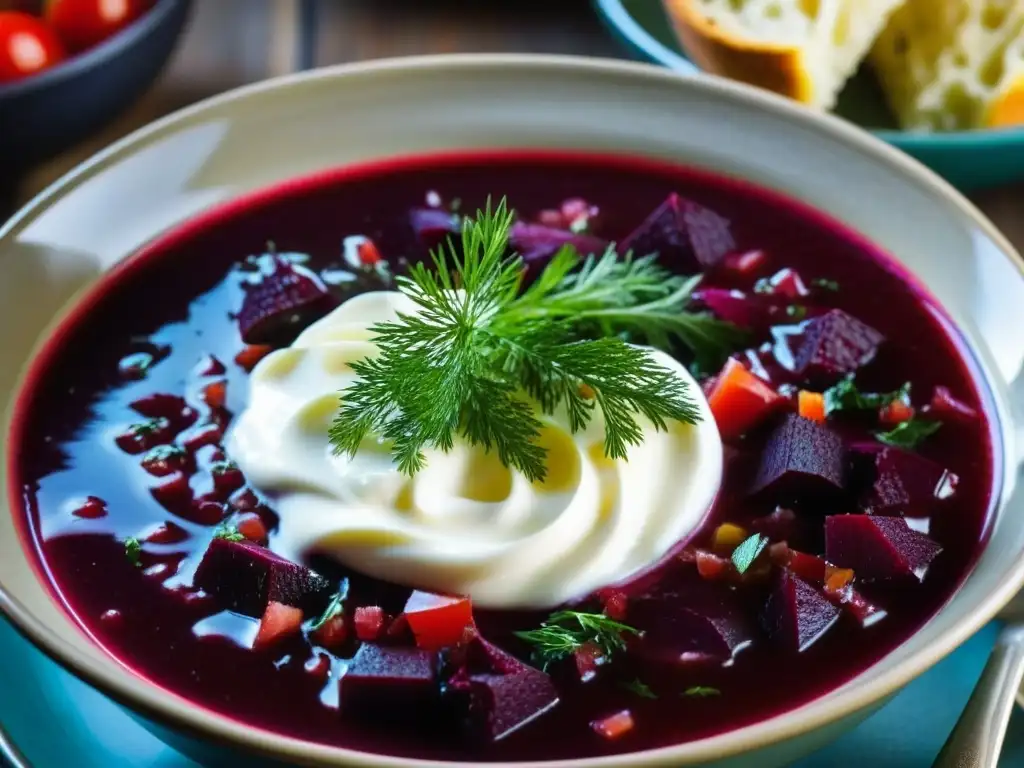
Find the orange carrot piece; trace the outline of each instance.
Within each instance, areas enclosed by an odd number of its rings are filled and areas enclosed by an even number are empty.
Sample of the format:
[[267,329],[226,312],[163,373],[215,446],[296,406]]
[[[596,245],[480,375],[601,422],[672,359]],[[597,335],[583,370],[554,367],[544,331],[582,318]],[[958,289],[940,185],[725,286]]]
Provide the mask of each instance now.
[[800,390],[798,394],[798,412],[800,416],[809,420],[821,423],[826,421],[824,394],[804,390]]

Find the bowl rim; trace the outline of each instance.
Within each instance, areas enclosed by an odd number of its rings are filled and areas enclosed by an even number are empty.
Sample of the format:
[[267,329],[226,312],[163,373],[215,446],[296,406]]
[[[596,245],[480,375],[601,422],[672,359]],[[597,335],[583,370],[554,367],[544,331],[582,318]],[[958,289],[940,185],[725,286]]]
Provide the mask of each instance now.
[[[907,155],[838,117],[815,113],[774,94],[714,76],[686,77],[657,65],[578,56],[523,54],[440,54],[349,63],[265,80],[211,97],[170,114],[126,136],[85,161],[39,193],[0,228],[0,246],[29,218],[42,212],[65,192],[109,167],[153,137],[200,121],[208,110],[252,98],[267,97],[305,82],[343,82],[354,77],[394,76],[426,69],[444,72],[488,70],[506,75],[511,68],[527,76],[557,76],[561,73],[626,77],[747,103],[786,122],[815,130],[873,156],[910,180],[933,191],[985,234],[1024,278],[1024,259],[998,230],[972,203],[936,174]],[[1010,563],[998,585],[933,642],[883,674],[844,691],[840,696],[823,696],[801,707],[707,738],[666,747],[597,758],[492,763],[494,768],[619,768],[687,765],[737,756],[811,733],[878,704],[946,656],[988,622],[1024,584],[1023,556]],[[452,766],[450,762],[381,755],[319,744],[257,728],[199,706],[136,675],[124,666],[99,667],[89,655],[55,633],[0,584],[0,610],[21,634],[59,664],[112,699],[153,722],[206,741],[229,745],[240,751],[310,765],[380,768]],[[57,314],[57,323],[80,296]]]
[[[658,64],[685,76],[704,76],[708,75],[687,58],[656,39],[629,11],[624,0],[592,0],[598,14],[614,37],[631,51],[644,57],[647,61]],[[893,129],[869,128],[855,124],[887,142],[908,151],[935,150],[941,151],[961,150],[967,147],[986,146],[994,151],[1024,144],[1024,126],[927,133]]]
[[34,91],[41,91],[50,86],[57,86],[87,72],[97,65],[113,59],[125,50],[147,38],[157,29],[163,26],[179,7],[191,5],[192,0],[156,0],[154,5],[139,18],[97,45],[62,61],[57,65],[30,76],[5,84],[0,84],[0,104],[6,99],[14,99]]

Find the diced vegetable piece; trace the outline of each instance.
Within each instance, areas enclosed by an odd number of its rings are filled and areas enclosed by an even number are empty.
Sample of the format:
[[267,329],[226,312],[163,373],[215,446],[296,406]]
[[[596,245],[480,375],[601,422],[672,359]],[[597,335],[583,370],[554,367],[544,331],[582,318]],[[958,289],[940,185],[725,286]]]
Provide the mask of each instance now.
[[357,638],[365,642],[371,642],[380,638],[385,628],[386,616],[382,608],[378,606],[362,606],[355,609],[353,620]]
[[418,647],[430,650],[436,650],[455,645],[461,641],[465,627],[471,624],[473,619],[471,601],[465,597],[453,597],[418,591],[414,591],[405,605],[403,614],[414,636]]
[[712,581],[723,579],[733,574],[734,570],[731,561],[726,557],[720,556],[704,550],[697,550],[695,554],[695,561],[698,573],[703,578]]
[[838,619],[840,612],[820,591],[787,570],[780,570],[777,574],[775,584],[764,611],[763,620],[766,631],[785,648],[798,652],[804,651],[820,638]]
[[828,427],[789,413],[770,435],[762,452],[761,459],[751,490],[752,494],[772,497],[781,501],[794,500],[806,500],[837,495],[844,490],[847,477],[847,453],[842,439]]
[[635,230],[620,245],[620,252],[632,251],[637,257],[658,253],[660,263],[674,270],[687,274],[705,270],[717,265],[729,254],[735,251],[736,246],[728,220],[708,209],[673,193]]
[[798,394],[798,412],[800,416],[811,421],[822,423],[826,422],[826,416],[824,395],[820,393],[804,390],[800,390]]
[[583,256],[603,253],[608,247],[607,241],[589,235],[577,234],[572,231],[518,221],[512,225],[509,235],[509,245],[528,263],[548,260],[566,244],[572,245]]
[[286,339],[331,309],[334,303],[334,299],[323,282],[314,272],[278,258],[274,271],[255,284],[247,285],[244,299],[238,315],[238,324],[243,341],[248,344],[265,344]]
[[790,299],[798,299],[808,296],[810,292],[797,271],[790,268],[785,268],[772,275],[768,280],[768,284],[772,293]]
[[794,371],[797,375],[821,384],[830,384],[847,374],[853,373],[873,359],[884,338],[879,332],[852,316],[838,309],[834,309],[809,321],[794,355]]
[[438,705],[439,694],[437,654],[420,649],[391,646],[381,646],[368,642],[361,645],[339,682],[339,703],[341,711],[348,716],[370,717],[392,721],[412,721],[427,715]]
[[277,602],[271,601],[267,605],[259,624],[259,629],[253,645],[254,649],[262,649],[270,647],[287,638],[299,634],[303,618],[302,609]]
[[723,439],[729,440],[738,438],[757,425],[785,403],[785,399],[762,380],[752,374],[737,360],[729,359],[708,396],[708,402]]
[[189,533],[182,527],[171,521],[166,521],[152,528],[143,539],[148,543],[163,545],[167,545],[179,543],[189,538]]
[[839,566],[853,569],[860,580],[915,579],[922,581],[929,565],[943,548],[929,537],[909,527],[904,518],[869,515],[837,515],[826,518],[826,560]]
[[501,740],[548,711],[558,703],[559,699],[551,678],[543,672],[527,665],[493,645],[478,637],[472,641],[467,664],[448,682],[451,689],[467,698],[466,724],[471,734],[478,739],[491,742]]
[[573,658],[580,682],[587,682],[595,677],[599,667],[605,663],[606,658],[601,648],[592,642],[587,642],[573,652]]
[[165,477],[179,471],[187,473],[191,472],[193,468],[193,463],[190,455],[181,447],[174,445],[161,445],[153,448],[146,453],[141,460],[141,465],[145,471],[156,477]]
[[859,593],[851,583],[837,589],[830,588],[827,581],[823,591],[829,599],[865,627],[872,625],[886,616],[886,612]]
[[936,501],[953,495],[959,478],[938,464],[915,453],[893,447],[886,447],[873,455],[873,483],[861,502],[864,508],[874,514],[892,515],[898,513],[915,517],[928,516],[933,512]]
[[634,729],[635,723],[632,715],[629,710],[623,710],[610,716],[590,722],[590,727],[601,737],[611,741],[622,737]]
[[749,523],[749,527],[752,532],[761,533],[774,541],[783,541],[791,538],[796,534],[798,527],[798,518],[794,511],[786,507],[778,506],[768,515],[756,518]]
[[628,596],[624,591],[618,590],[608,590],[602,596],[605,615],[614,620],[621,621],[625,619],[628,611]]
[[195,574],[194,584],[214,596],[220,604],[229,609],[251,616],[261,616],[270,602],[276,602],[314,612],[321,607],[330,591],[330,584],[326,579],[305,567],[291,562],[258,545],[248,542],[238,542],[220,538],[213,538]]
[[240,516],[235,523],[235,527],[240,535],[249,541],[262,546],[266,546],[268,539],[268,532],[265,524],[260,516],[255,513],[247,513]]
[[767,254],[762,250],[752,250],[747,252],[732,254],[727,257],[724,263],[726,268],[730,271],[743,276],[751,276],[756,274],[764,268],[767,263]]
[[72,510],[71,514],[76,517],[84,519],[99,519],[107,516],[108,512],[106,502],[95,496],[88,496]]
[[139,414],[151,419],[166,419],[177,432],[193,424],[198,415],[181,396],[162,393],[156,393],[138,399],[132,402],[130,407]]
[[150,488],[151,494],[158,503],[169,511],[177,511],[191,503],[192,493],[187,474],[177,471],[161,479],[158,483]]
[[274,347],[267,345],[246,345],[241,351],[237,353],[234,359],[237,365],[247,371],[252,371],[258,363],[272,351]]
[[125,452],[133,455],[142,453],[162,444],[169,443],[179,431],[170,420],[162,417],[157,417],[144,422],[133,424],[115,438],[116,445]]
[[181,438],[181,444],[188,451],[193,453],[204,447],[212,445],[218,445],[224,437],[224,431],[221,426],[215,423],[206,423],[198,426],[183,434]]
[[676,584],[660,585],[650,592],[631,601],[627,622],[643,633],[636,645],[636,653],[649,661],[672,665],[684,665],[701,661],[723,662],[731,659],[736,651],[753,639],[752,631],[733,593],[727,586],[694,579]]
[[348,624],[344,614],[337,614],[326,621],[311,633],[312,640],[326,649],[336,649],[342,646],[348,638],[349,634]]
[[202,525],[212,526],[221,523],[226,515],[226,509],[224,505],[218,502],[204,499],[196,500],[188,507],[187,511],[174,510],[180,515],[192,522]]
[[902,400],[895,400],[882,407],[879,411],[879,422],[886,427],[892,427],[909,420],[913,418],[915,414],[915,409],[910,405]]
[[975,420],[978,415],[975,409],[953,396],[949,389],[944,386],[935,386],[931,400],[929,414],[945,421],[951,420],[968,421]]
[[460,220],[458,216],[450,211],[439,208],[416,208],[410,211],[409,219],[412,230],[419,245],[425,250],[432,250],[444,242],[449,236],[456,235],[460,230]]
[[704,288],[694,293],[694,301],[700,304],[719,319],[737,326],[757,332],[762,331],[771,326],[775,317],[781,317],[782,309],[758,296],[751,296],[740,291],[720,288]]
[[730,555],[742,542],[748,538],[749,534],[744,528],[733,523],[723,523],[716,528],[712,540],[712,549],[717,554],[726,556]]
[[824,559],[810,554],[790,549],[788,558],[784,566],[801,579],[816,584],[821,584],[825,581],[828,565]]
[[227,394],[227,383],[225,379],[207,384],[202,391],[202,399],[205,404],[211,408],[221,408],[225,407]]
[[826,567],[824,581],[824,588],[827,593],[834,592],[838,592],[846,587],[853,581],[855,574],[852,569],[843,568],[839,568],[830,565]]

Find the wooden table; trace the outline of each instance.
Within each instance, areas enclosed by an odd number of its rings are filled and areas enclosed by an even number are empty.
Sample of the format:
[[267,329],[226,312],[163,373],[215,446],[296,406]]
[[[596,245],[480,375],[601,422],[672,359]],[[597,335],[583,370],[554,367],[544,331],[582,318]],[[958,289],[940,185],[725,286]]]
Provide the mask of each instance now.
[[[566,53],[621,58],[624,52],[603,27],[587,0],[550,0],[530,5],[519,0],[490,0],[468,3],[463,0],[197,0],[191,27],[164,75],[140,103],[106,130],[35,171],[19,186],[15,197],[22,202],[82,160],[115,139],[164,114],[223,90],[308,67],[374,58],[430,53],[463,52],[523,52]],[[973,197],[982,208],[1024,251],[1024,183],[1013,188],[990,190]]]

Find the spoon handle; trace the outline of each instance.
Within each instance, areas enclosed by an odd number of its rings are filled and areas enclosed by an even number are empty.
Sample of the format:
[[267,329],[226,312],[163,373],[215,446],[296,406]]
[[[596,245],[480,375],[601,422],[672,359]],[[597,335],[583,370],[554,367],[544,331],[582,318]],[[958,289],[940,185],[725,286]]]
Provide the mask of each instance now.
[[1007,725],[1024,672],[1024,624],[1014,624],[1006,627],[1000,634],[982,674],[962,714],[934,763],[932,768],[996,768],[1004,739]]

